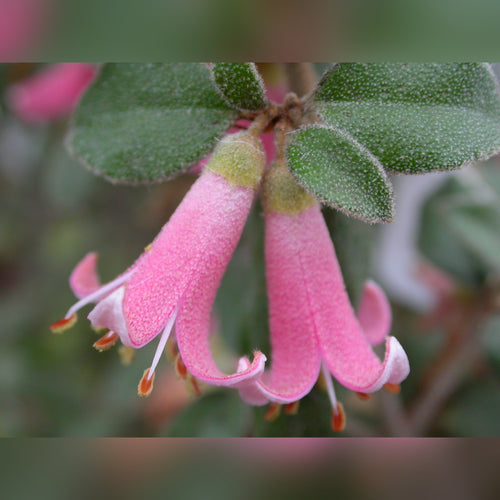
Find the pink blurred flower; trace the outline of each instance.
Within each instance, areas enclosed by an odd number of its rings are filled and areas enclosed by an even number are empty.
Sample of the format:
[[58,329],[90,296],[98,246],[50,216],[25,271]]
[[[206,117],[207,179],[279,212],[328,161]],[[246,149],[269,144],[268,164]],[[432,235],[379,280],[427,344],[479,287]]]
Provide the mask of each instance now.
[[59,63],[47,67],[38,73],[10,88],[8,92],[8,99],[11,109],[24,120],[31,123],[54,121],[68,116],[76,106],[82,94],[93,80],[96,74],[97,68],[96,64],[82,63]]
[[48,5],[48,0],[0,0],[0,61],[11,62],[25,58],[28,53],[32,53],[46,24]]
[[[272,366],[260,379],[240,389],[243,400],[250,404],[261,405],[268,403],[288,404],[298,401],[310,391],[322,370],[332,406],[336,431],[343,427],[343,409],[336,399],[330,373],[342,384],[352,390],[364,394],[380,390],[385,384],[398,385],[409,373],[408,359],[399,342],[393,337],[388,337],[391,320],[390,306],[381,289],[374,282],[368,282],[365,287],[358,316],[356,317],[347,295],[335,251],[318,203],[288,178],[277,166],[267,174],[264,186],[266,276],[268,291],[272,353]],[[371,346],[385,341],[386,353],[382,363],[374,353]],[[239,369],[246,369],[249,362],[242,358]]]
[[212,303],[225,270],[241,234],[259,184],[265,162],[262,144],[258,137],[247,132],[227,136],[218,144],[207,166],[155,240],[129,269],[113,281],[101,287],[96,272],[97,255],[90,253],[77,265],[70,278],[70,286],[80,300],[70,308],[64,319],[52,326],[57,331],[71,325],[78,310],[90,302],[97,304],[88,317],[93,326],[111,330],[94,346],[103,350],[119,340],[126,346],[141,348],[159,335],[160,339],[151,367],[146,370],[139,386],[139,393],[146,396],[151,390],[154,372],[175,323],[177,344],[181,357],[179,371],[187,370],[195,377],[213,385],[235,386],[261,375],[266,358],[261,352],[254,352],[254,360],[246,369],[232,375],[226,375],[219,370],[211,354],[209,342]]

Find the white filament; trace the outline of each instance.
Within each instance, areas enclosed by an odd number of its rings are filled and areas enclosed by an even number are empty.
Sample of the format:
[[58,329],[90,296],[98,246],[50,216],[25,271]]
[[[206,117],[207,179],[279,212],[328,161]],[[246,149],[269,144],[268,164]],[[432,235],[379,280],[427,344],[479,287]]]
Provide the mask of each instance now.
[[323,361],[321,368],[327,391],[332,407],[335,413],[338,413],[337,400],[333,383],[331,375],[327,367]]
[[154,356],[153,361],[148,373],[147,380],[151,379],[158,363],[164,350],[169,337],[176,319],[177,313],[177,309],[171,316],[168,320],[166,325],[163,331]]

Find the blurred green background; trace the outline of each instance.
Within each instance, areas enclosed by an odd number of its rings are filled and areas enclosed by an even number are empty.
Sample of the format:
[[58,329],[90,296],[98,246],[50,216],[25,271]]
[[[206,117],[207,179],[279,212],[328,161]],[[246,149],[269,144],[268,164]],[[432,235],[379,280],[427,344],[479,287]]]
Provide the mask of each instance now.
[[44,35],[27,50],[23,60],[54,61],[70,60],[107,61],[259,60],[264,61],[345,60],[471,60],[498,60],[500,55],[497,36],[500,5],[496,0],[446,0],[438,2],[431,0],[380,0],[375,2],[368,0],[312,0],[305,5],[298,0],[257,0],[251,3],[226,0],[190,0],[182,2],[161,0],[37,0],[45,3],[49,17],[44,22]]
[[[49,325],[62,317],[74,300],[67,281],[75,264],[89,251],[99,251],[102,281],[110,280],[132,263],[166,222],[195,178],[187,175],[165,184],[140,187],[114,186],[90,173],[68,155],[63,144],[69,122],[29,126],[11,113],[6,104],[5,91],[14,82],[38,70],[37,65],[0,65],[0,269],[0,436],[130,436],[331,436],[329,401],[325,393],[317,387],[301,401],[298,415],[284,415],[273,422],[264,419],[266,408],[250,408],[243,404],[235,391],[203,387],[202,396],[195,398],[175,376],[173,365],[161,360],[152,397],[143,400],[136,395],[137,383],[154,355],[155,342],[138,351],[132,366],[123,367],[116,348],[100,354],[91,347],[97,338],[85,318],[88,308],[82,312],[76,327],[62,335],[51,334]],[[446,278],[434,272],[433,309],[422,311],[393,294],[394,334],[407,351],[412,371],[399,396],[381,392],[362,402],[355,394],[337,386],[339,399],[346,405],[347,427],[342,436],[496,436],[500,435],[500,167],[498,157],[488,162],[446,177],[434,190],[422,208],[415,206],[420,224],[417,236],[420,255]],[[263,221],[258,203],[251,215],[218,294],[215,309],[221,334],[214,351],[223,365],[257,347],[269,354],[263,251]],[[384,235],[379,229],[328,211],[324,214],[333,236],[351,297],[356,304],[362,280],[378,271],[371,267],[371,253]]]

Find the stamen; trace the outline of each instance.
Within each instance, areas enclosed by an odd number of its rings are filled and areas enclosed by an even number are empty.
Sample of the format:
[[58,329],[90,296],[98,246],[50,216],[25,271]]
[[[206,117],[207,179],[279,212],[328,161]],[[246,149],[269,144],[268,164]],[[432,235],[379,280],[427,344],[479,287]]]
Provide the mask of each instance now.
[[191,374],[189,374],[186,380],[186,386],[188,390],[188,392],[192,393],[196,396],[200,396],[201,394],[201,390],[199,386],[199,384],[196,378]]
[[93,344],[93,347],[100,352],[106,351],[112,347],[118,341],[119,337],[115,332],[110,331]]
[[323,380],[325,384],[327,393],[331,403],[332,409],[337,412],[338,403],[336,397],[335,391],[332,379],[328,369],[324,363],[322,363],[322,367],[321,369],[323,377]]
[[166,345],[165,352],[168,360],[172,362],[175,362],[178,354],[178,351],[175,338],[169,338]]
[[150,368],[148,377],[151,378],[154,376],[154,372],[164,350],[174,324],[176,319],[177,311],[174,312],[167,322],[167,323],[161,335],[161,337],[154,356],[152,364]]
[[298,413],[300,401],[299,400],[295,401],[284,406],[284,413],[288,415],[295,415]]
[[358,392],[355,393],[360,399],[365,401],[370,399],[371,397],[371,395],[366,393]]
[[337,402],[337,409],[332,411],[332,429],[336,432],[340,432],[344,430],[346,423],[346,417],[344,409],[342,403]]
[[281,405],[277,403],[270,403],[264,416],[264,419],[267,421],[272,422],[278,418],[281,412]]
[[132,363],[135,358],[135,349],[129,346],[125,346],[123,345],[119,347],[118,351],[120,358],[121,362],[124,366],[128,366]]
[[50,327],[53,333],[60,334],[74,326],[77,320],[77,314],[75,313],[70,316],[66,318],[64,318],[52,324]]
[[187,378],[188,374],[188,372],[187,368],[184,363],[180,354],[181,353],[178,353],[175,360],[175,369],[176,373],[179,377],[183,379]]
[[97,303],[102,298],[119,287],[130,278],[135,271],[135,269],[133,269],[100,288],[94,292],[88,295],[77,302],[69,309],[65,317],[68,318],[80,309],[86,305],[90,303]]
[[387,392],[394,394],[399,394],[401,390],[401,386],[398,384],[385,383],[383,387]]
[[151,375],[148,367],[144,372],[138,386],[138,395],[142,397],[148,396],[151,392],[153,387],[154,377],[154,371]]
[[346,418],[343,406],[339,401],[338,403],[335,393],[333,382],[330,374],[325,364],[323,362],[322,367],[322,372],[328,395],[331,403],[332,409],[332,429],[336,432],[340,432],[345,428],[346,422]]

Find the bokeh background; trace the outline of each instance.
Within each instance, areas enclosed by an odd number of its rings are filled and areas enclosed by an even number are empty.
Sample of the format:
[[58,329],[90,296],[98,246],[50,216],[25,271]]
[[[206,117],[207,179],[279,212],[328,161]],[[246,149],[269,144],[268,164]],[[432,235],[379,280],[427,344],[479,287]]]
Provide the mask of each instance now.
[[498,20],[500,16],[500,4],[495,0],[442,0],[438,2],[430,0],[311,0],[305,5],[299,0],[256,0],[250,3],[230,0],[93,0],[0,0],[0,60],[34,61],[116,61],[257,60],[261,61],[404,60],[499,60],[498,35]]
[[[141,187],[115,186],[92,174],[69,155],[63,143],[72,119],[68,115],[49,120],[30,121],[12,106],[12,87],[47,69],[47,64],[3,64],[0,73],[0,435],[87,437],[128,436],[236,437],[243,436],[332,436],[329,402],[325,392],[317,387],[302,401],[297,415],[283,414],[273,421],[266,420],[266,408],[251,408],[242,403],[235,391],[204,386],[199,397],[175,375],[173,364],[162,359],[152,395],[144,400],[136,395],[137,384],[154,353],[155,342],[138,351],[132,365],[124,367],[117,348],[98,354],[91,346],[98,338],[87,322],[83,310],[76,327],[62,335],[53,335],[48,326],[62,317],[74,300],[67,279],[75,264],[89,251],[99,251],[102,281],[110,280],[131,264],[168,219],[196,177],[188,174],[168,183]],[[363,280],[373,276],[386,289],[393,304],[394,321],[392,331],[407,351],[412,370],[399,395],[379,392],[366,402],[337,384],[339,397],[347,411],[347,428],[340,436],[499,436],[500,426],[500,161],[494,158],[453,173],[395,178],[397,217],[392,225],[371,226],[325,209],[325,216],[341,262],[348,290],[356,306]],[[263,221],[258,203],[251,215],[218,294],[214,310],[214,352],[221,365],[231,369],[235,358],[258,348],[269,354],[263,247]],[[267,78],[278,80],[283,66],[265,64],[258,66]],[[316,65],[318,76],[326,65]]]
[[477,498],[492,500],[497,499],[499,483],[497,468],[499,454],[498,441],[472,440],[373,439],[361,440],[299,439],[255,440],[241,439],[219,440],[172,439],[140,440],[136,439],[62,440],[35,439],[31,440],[4,440],[2,450],[6,459],[0,473],[0,490],[5,498],[31,499],[36,498],[56,500],[70,498],[120,498],[124,500],[147,497],[153,500],[167,498],[232,500],[287,498],[292,500],[307,498],[327,499],[333,498],[399,499],[437,498],[449,495],[458,500]]

